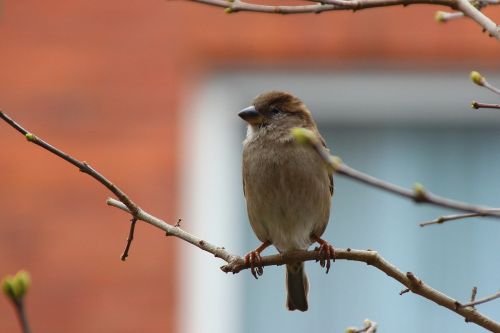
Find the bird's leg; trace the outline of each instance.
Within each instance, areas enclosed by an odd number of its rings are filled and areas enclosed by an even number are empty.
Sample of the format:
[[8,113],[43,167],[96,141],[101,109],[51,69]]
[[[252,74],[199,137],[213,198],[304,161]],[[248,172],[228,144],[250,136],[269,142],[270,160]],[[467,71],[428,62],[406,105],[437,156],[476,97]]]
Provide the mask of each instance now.
[[269,246],[271,245],[271,241],[265,241],[258,247],[255,250],[251,251],[244,256],[245,263],[246,265],[250,265],[252,275],[256,278],[256,279],[263,274],[263,268],[261,265],[261,257],[260,253],[264,250]]
[[315,235],[311,235],[311,239],[316,242],[320,245],[319,248],[315,248],[316,251],[317,249],[322,256],[320,260],[319,259],[321,267],[325,267],[325,262],[326,264],[326,273],[328,273],[330,268],[330,260],[336,261],[335,260],[335,251],[332,245],[330,244],[326,241]]

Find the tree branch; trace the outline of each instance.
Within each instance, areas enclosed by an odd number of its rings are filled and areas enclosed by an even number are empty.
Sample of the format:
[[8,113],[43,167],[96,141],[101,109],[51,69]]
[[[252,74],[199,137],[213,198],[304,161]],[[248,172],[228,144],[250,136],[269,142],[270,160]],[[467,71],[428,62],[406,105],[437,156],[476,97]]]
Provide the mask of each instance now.
[[471,71],[470,76],[471,81],[477,85],[485,88],[495,93],[496,94],[500,95],[500,89],[495,86],[487,81],[488,80],[477,71]]
[[[441,216],[436,219],[426,222],[425,222],[418,224],[422,227],[423,227],[436,224],[441,224],[450,221],[476,217],[483,217],[486,215],[479,213],[469,213],[465,214],[457,214],[451,215]],[[491,211],[500,212],[500,210],[499,209],[495,209]]]
[[[0,110],[0,117],[17,130],[27,137],[29,141],[38,145],[69,162],[91,176],[109,189],[121,199],[123,198],[126,202],[122,202],[111,198],[107,200],[107,204],[123,210],[132,215],[134,220],[140,220],[150,224],[166,232],[167,235],[179,238],[225,261],[227,264],[221,267],[222,271],[236,273],[249,268],[242,257],[233,254],[221,247],[214,245],[183,230],[177,224],[173,226],[144,211],[130,200],[125,194],[103,176],[83,162],[77,160],[45,142],[27,131]],[[463,317],[468,321],[473,322],[493,332],[500,332],[500,323],[499,323],[480,313],[473,306],[463,306],[457,301],[429,286],[410,272],[404,273],[383,258],[376,251],[369,251],[346,249],[335,249],[335,260],[349,260],[362,262],[375,267],[402,284],[412,292],[428,299],[439,305],[447,308]],[[323,256],[317,251],[298,251],[284,255],[279,254],[262,257],[261,266],[280,265],[300,261],[320,260]],[[407,196],[412,197],[415,201],[420,202],[428,196],[425,192],[417,191],[415,198],[403,189]],[[365,175],[360,179],[364,179],[368,184],[381,182],[372,177]],[[328,157],[328,161],[332,162],[327,152],[323,149],[317,150],[320,155]],[[350,168],[339,168],[349,175]],[[391,185],[394,191],[401,192],[396,185]],[[130,234],[129,239],[133,238]]]
[[468,0],[457,0],[457,6],[460,11],[473,20],[486,30],[490,36],[500,40],[500,30],[499,26],[488,17],[484,14],[478,9],[473,6]]
[[300,143],[308,144],[315,150],[325,163],[337,174],[342,175],[365,184],[412,200],[417,203],[424,203],[465,212],[475,213],[484,216],[500,217],[500,210],[457,201],[435,195],[426,191],[422,184],[416,183],[413,190],[406,189],[397,185],[384,181],[359,171],[348,166],[337,156],[331,156],[321,143],[310,131],[302,128],[295,128],[292,133]]
[[94,169],[87,163],[84,161],[79,161],[67,154],[47,143],[40,138],[29,132],[0,110],[0,118],[25,136],[27,140],[43,148],[73,165],[77,167],[80,171],[89,175],[107,188],[114,194],[129,208],[132,215],[135,215],[139,208],[137,206],[126,194],[115,185],[108,180],[101,174]]
[[471,104],[471,107],[474,109],[485,108],[500,109],[500,104],[496,104],[482,103],[475,101],[474,100]]
[[[135,217],[140,208],[121,190],[93,168],[87,163],[85,161],[81,162],[53,146],[29,132],[0,110],[0,118],[22,134],[27,138],[27,140],[39,146],[77,167],[80,171],[89,175],[107,188],[114,194],[128,207],[132,216]],[[128,239],[125,250],[121,257],[122,261],[125,261],[133,238],[135,224],[134,221],[131,225]]]
[[347,328],[345,332],[348,333],[374,333],[378,330],[377,329],[378,324],[375,322],[368,319],[365,319],[364,322],[364,327],[361,329],[359,329],[355,327],[351,327]]
[[[500,39],[499,27],[489,18],[478,10],[467,0],[307,0],[317,4],[305,5],[288,5],[280,6],[250,3],[240,0],[190,0],[192,1],[218,7],[224,8],[226,13],[233,13],[242,11],[275,14],[285,14],[320,13],[324,11],[328,11],[351,10],[355,11],[365,9],[392,6],[405,6],[419,4],[424,4],[444,6],[448,7],[454,10],[458,10],[476,22],[493,37]],[[483,7],[487,5],[495,5],[499,3],[495,0],[484,0],[479,4]]]
[[500,298],[500,292],[498,292],[492,295],[478,300],[472,301],[468,303],[461,305],[463,307],[473,307],[476,305],[482,304],[496,299],[499,298]]
[[[473,322],[493,332],[500,332],[500,323],[499,323],[480,313],[470,306],[463,306],[456,300],[431,287],[418,278],[411,272],[404,273],[392,264],[379,255],[376,251],[348,249],[337,249],[335,251],[335,260],[347,260],[363,262],[376,268],[385,273],[390,277],[396,280],[413,292],[464,317],[468,321]],[[190,234],[178,227],[173,226],[163,221],[140,209],[137,215],[138,219],[154,226],[166,232],[167,235],[179,238],[201,249],[214,255],[215,257],[223,259],[227,264],[222,266],[221,270],[227,273],[237,273],[250,267],[242,257],[232,254],[223,248],[212,244],[195,236]],[[262,257],[261,266],[281,265],[301,261],[321,260],[321,254],[317,251],[296,251],[285,255],[277,254]],[[108,197],[107,204],[125,211],[129,213],[128,209],[122,202]]]
[[21,327],[23,333],[30,333],[31,331],[29,323],[26,312],[26,310],[23,299],[18,300],[20,301],[14,302],[14,305]]

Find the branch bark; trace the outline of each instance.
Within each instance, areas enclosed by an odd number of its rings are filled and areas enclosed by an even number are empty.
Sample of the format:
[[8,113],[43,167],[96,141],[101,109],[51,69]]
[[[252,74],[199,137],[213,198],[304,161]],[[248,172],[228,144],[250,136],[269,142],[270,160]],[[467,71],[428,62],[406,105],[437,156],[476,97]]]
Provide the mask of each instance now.
[[484,216],[500,217],[500,209],[491,208],[484,206],[480,206],[453,200],[427,192],[421,184],[416,183],[413,190],[407,189],[402,187],[379,179],[359,171],[348,166],[338,156],[331,156],[329,152],[323,146],[310,131],[300,128],[295,128],[292,133],[299,142],[310,145],[322,159],[326,165],[332,169],[337,174],[342,175],[370,186],[410,199],[416,203],[424,203],[465,212],[474,213]]
[[[227,13],[233,13],[242,11],[275,14],[285,14],[320,13],[326,11],[353,10],[354,11],[373,8],[392,6],[405,6],[419,4],[435,5],[448,7],[454,10],[458,10],[473,20],[489,33],[490,36],[500,39],[500,29],[497,24],[470,3],[469,0],[307,0],[316,4],[306,5],[288,5],[280,6],[251,3],[240,0],[190,0],[192,1],[218,7],[224,8]],[[493,1],[491,2],[484,2],[483,6],[499,4]]]
[[[469,218],[478,217],[482,217],[486,216],[480,213],[467,213],[465,214],[458,214],[441,216],[433,220],[425,222],[419,224],[421,228],[422,227],[429,226],[429,225],[442,224],[449,221],[454,221]],[[498,211],[500,210],[496,209],[493,211],[500,212]]]
[[84,161],[80,161],[76,159],[44,141],[28,131],[0,110],[0,118],[2,119],[12,127],[25,136],[27,140],[43,148],[78,168],[82,172],[87,174],[103,185],[120,199],[128,208],[133,218],[132,219],[129,234],[124,252],[121,256],[122,261],[126,261],[133,237],[135,226],[135,216],[139,209],[139,208],[125,193],[96,170],[92,168],[89,164]]
[[474,100],[471,104],[471,107],[474,109],[485,108],[500,109],[500,104],[483,103],[475,101]]
[[[210,253],[226,262],[221,268],[224,272],[238,273],[242,270],[250,268],[242,257],[231,253],[222,247],[214,245],[181,229],[177,223],[174,227],[146,212],[130,200],[128,196],[95,170],[89,167],[87,163],[79,161],[31,134],[0,110],[0,118],[24,135],[27,139],[70,163],[91,176],[105,186],[125,202],[110,198],[107,201],[108,205],[116,207],[132,215],[134,220],[140,220],[150,224],[166,232],[166,236],[173,236],[183,240],[205,251]],[[402,284],[409,290],[437,304],[447,308],[463,317],[469,322],[473,322],[493,332],[500,333],[500,323],[480,313],[472,306],[464,305],[426,284],[411,272],[404,273],[382,257],[375,251],[368,251],[349,249],[335,249],[335,260],[349,260],[362,262],[375,267]],[[317,251],[299,251],[285,255],[273,255],[262,257],[261,266],[280,265],[300,261],[321,260],[321,254]],[[332,161],[328,153],[323,149],[317,149],[318,153]],[[422,200],[422,193],[417,192],[415,198],[411,195],[404,195],[415,199]],[[367,184],[379,181],[365,174],[368,178]],[[133,238],[130,234],[129,239]]]
[[484,298],[477,300],[473,300],[470,302],[466,304],[462,305],[462,307],[473,307],[476,305],[483,304],[487,302],[489,302],[498,298],[500,298],[500,292],[498,292],[494,294]]
[[[363,262],[380,270],[406,287],[412,292],[421,296],[458,314],[463,317],[469,322],[473,322],[493,332],[500,332],[500,324],[492,319],[480,313],[471,306],[464,306],[456,300],[450,297],[426,284],[415,276],[412,272],[405,273],[379,255],[376,251],[348,249],[337,249],[335,251],[335,260],[347,260]],[[140,209],[136,217],[140,220],[150,224],[166,232],[167,236],[173,236],[185,241],[223,260],[227,263],[220,268],[223,272],[235,274],[250,267],[241,256],[232,254],[222,247],[214,245],[183,230],[179,227],[173,226],[158,218]],[[318,251],[298,251],[285,255],[276,254],[262,257],[261,262],[262,266],[280,265],[301,261],[319,260],[321,257]],[[129,213],[128,209],[123,203],[108,197],[107,204]]]
[[500,40],[500,29],[498,25],[492,20],[475,7],[467,0],[457,0],[457,9],[476,22],[488,32],[490,36]]

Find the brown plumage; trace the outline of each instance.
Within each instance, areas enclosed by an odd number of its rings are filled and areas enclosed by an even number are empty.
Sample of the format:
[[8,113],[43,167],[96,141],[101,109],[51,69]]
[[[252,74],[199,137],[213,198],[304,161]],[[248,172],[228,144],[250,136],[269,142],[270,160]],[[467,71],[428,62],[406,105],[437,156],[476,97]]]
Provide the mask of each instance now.
[[[254,99],[253,105],[243,110],[238,115],[248,123],[247,136],[243,143],[243,184],[249,218],[253,231],[263,244],[245,257],[252,267],[252,273],[256,278],[263,273],[259,263],[261,251],[272,244],[283,254],[296,250],[306,250],[313,242],[318,242],[327,264],[327,271],[334,255],[333,248],[320,238],[324,232],[328,222],[333,192],[333,182],[332,175],[314,150],[309,147],[296,143],[291,133],[291,128],[300,127],[311,130],[324,143],[310,112],[301,100],[286,92],[272,91],[260,95]],[[305,311],[308,307],[307,299],[308,283],[304,268],[304,263],[300,262],[286,265],[287,309]]]

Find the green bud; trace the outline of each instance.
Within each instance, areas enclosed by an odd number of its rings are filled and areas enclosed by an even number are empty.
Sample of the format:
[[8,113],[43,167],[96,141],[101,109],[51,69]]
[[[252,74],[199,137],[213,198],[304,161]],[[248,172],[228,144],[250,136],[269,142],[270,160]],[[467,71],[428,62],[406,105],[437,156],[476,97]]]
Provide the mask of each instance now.
[[317,138],[313,132],[307,129],[303,128],[296,127],[291,130],[291,132],[294,137],[298,143],[303,144],[310,144],[314,143],[317,139]]
[[25,134],[26,139],[31,142],[35,141],[36,138],[34,134],[30,133],[26,133],[28,134]]
[[31,280],[30,276],[28,272],[24,270],[20,270],[22,271],[17,272],[14,278],[13,285],[16,297],[20,298],[24,296],[27,292],[29,289],[31,284]]
[[227,7],[224,9],[225,13],[229,14],[233,13],[233,9],[231,7]]
[[470,74],[470,77],[472,81],[476,84],[480,86],[483,86],[484,84],[484,78],[480,73],[476,71],[472,71]]
[[469,2],[477,9],[481,9],[481,4],[480,2],[476,0],[473,0]]
[[417,182],[417,183],[414,184],[414,190],[415,200],[418,201],[423,201],[426,197],[427,196],[425,188],[422,184]]
[[445,18],[445,14],[447,14],[443,11],[436,11],[435,16],[435,21],[441,23],[446,22]]
[[26,271],[22,270],[17,272],[15,276],[7,275],[2,281],[2,288],[5,295],[14,301],[20,300],[26,294],[31,284],[30,274]]
[[355,327],[348,327],[347,329],[346,327],[345,333],[354,333],[358,332],[358,329]]
[[336,156],[331,156],[330,161],[331,167],[332,165],[333,170],[337,170],[343,163],[342,159],[340,157]]
[[10,298],[13,299],[15,298],[15,295],[13,287],[12,282],[14,278],[10,275],[8,275],[3,278],[1,283],[2,285],[2,289],[5,295]]

